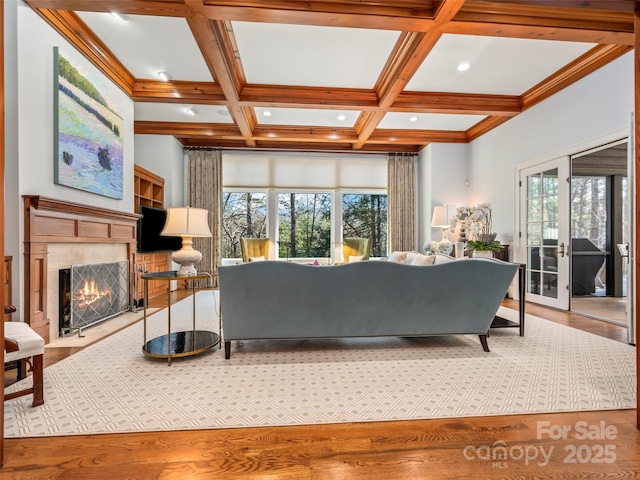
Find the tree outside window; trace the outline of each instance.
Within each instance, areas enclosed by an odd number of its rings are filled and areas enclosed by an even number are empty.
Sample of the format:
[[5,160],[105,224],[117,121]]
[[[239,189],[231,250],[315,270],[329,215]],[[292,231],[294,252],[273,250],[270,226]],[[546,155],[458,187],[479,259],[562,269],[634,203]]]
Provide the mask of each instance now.
[[343,220],[342,224],[343,234],[343,238],[348,237],[372,238],[371,252],[371,256],[376,257],[387,256],[387,195],[375,194],[343,194],[342,198],[343,206]]
[[240,237],[257,238],[266,238],[266,221],[267,215],[266,194],[261,192],[224,192],[223,196],[222,235],[222,258],[237,258],[241,257]]
[[574,176],[571,180],[571,200],[572,210],[571,214],[572,228],[572,237],[577,238],[588,238],[597,246],[602,249],[606,249],[607,203],[606,195],[607,191],[606,178],[593,176]]
[[331,231],[331,193],[283,193],[278,195],[279,233],[278,250],[280,258],[327,258],[330,253]]

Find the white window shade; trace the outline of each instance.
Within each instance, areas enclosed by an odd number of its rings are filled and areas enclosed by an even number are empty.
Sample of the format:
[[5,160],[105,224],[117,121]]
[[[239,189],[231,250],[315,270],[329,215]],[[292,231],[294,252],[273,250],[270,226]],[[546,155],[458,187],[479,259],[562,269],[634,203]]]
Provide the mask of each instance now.
[[356,188],[387,189],[387,162],[386,155],[358,155],[339,157],[327,155],[293,155],[281,154],[275,155],[257,154],[238,154],[224,152],[223,157],[223,184],[225,188],[312,188],[319,189]]

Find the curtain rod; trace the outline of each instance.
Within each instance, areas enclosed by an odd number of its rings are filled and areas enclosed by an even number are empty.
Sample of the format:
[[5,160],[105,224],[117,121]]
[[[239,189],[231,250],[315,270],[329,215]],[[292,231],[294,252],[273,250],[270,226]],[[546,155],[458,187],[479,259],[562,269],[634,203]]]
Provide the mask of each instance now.
[[220,151],[228,151],[245,152],[249,153],[253,152],[276,153],[288,153],[292,154],[301,153],[308,153],[334,155],[387,155],[418,155],[418,152],[383,152],[361,151],[328,150],[302,150],[280,149],[258,148],[228,147],[208,147],[186,146],[182,148],[186,151],[191,150]]

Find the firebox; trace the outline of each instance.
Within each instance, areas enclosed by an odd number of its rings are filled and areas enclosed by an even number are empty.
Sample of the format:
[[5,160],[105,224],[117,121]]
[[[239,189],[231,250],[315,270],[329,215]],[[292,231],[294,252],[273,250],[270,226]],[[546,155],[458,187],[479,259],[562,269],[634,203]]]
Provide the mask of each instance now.
[[129,261],[82,265],[75,265],[68,269],[59,270],[59,328],[61,337],[76,331],[82,337],[82,329],[96,324],[129,310],[128,292],[129,288]]

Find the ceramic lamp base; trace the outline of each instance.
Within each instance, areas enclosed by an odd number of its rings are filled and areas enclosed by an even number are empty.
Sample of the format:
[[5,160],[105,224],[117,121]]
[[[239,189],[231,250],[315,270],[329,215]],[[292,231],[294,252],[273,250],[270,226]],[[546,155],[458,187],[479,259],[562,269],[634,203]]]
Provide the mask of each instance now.
[[198,251],[192,248],[192,243],[191,238],[185,237],[183,239],[182,249],[174,252],[171,257],[172,261],[181,265],[177,272],[177,276],[188,276],[197,274],[197,270],[195,269],[194,264],[199,262],[202,258],[202,254]]

